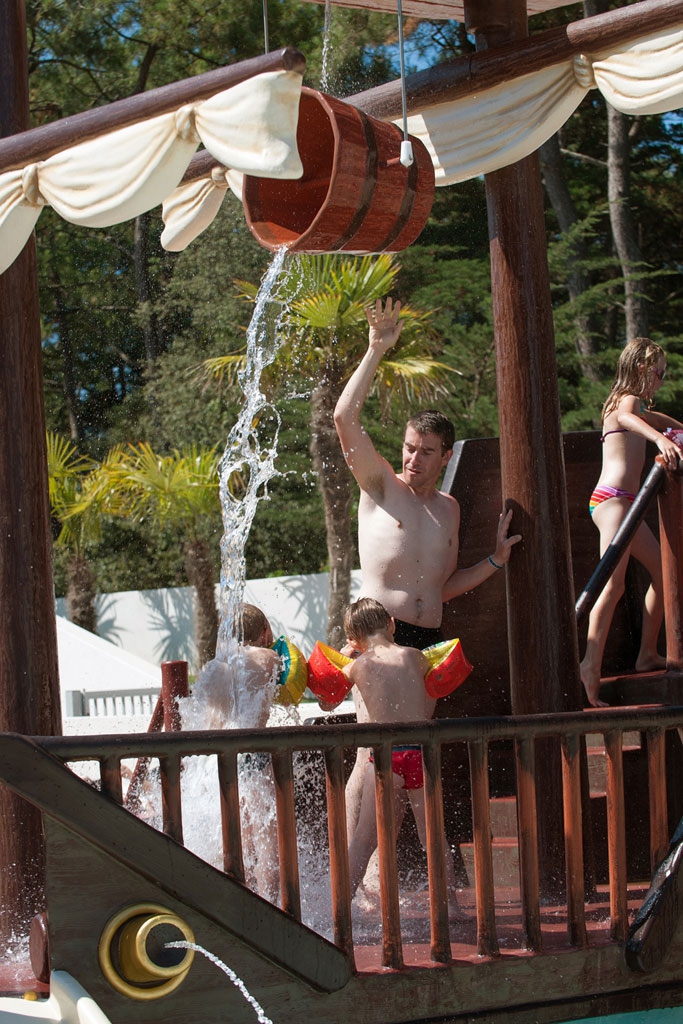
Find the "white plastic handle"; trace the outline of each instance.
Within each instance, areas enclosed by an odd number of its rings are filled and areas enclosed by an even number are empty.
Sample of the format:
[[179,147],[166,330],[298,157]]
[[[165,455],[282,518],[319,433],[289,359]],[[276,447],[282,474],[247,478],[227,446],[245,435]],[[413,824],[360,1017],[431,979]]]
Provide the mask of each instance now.
[[401,142],[400,153],[400,162],[405,168],[412,166],[414,159],[413,149],[411,141],[406,139]]

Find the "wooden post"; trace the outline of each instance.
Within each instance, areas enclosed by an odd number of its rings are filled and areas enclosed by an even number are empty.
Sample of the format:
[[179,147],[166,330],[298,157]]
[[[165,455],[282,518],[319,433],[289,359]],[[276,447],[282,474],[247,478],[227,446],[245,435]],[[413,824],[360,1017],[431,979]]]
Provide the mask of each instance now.
[[[0,382],[0,604],[2,611],[0,650],[0,732],[53,735],[59,732],[60,716],[55,609],[54,605],[41,356],[41,342],[34,240],[30,240],[15,264],[0,276],[0,335],[2,339],[3,364]],[[0,792],[0,949],[16,935],[28,934],[32,916],[43,908],[44,857],[41,814],[38,810],[3,788]],[[10,135],[28,127],[28,94],[25,9],[24,0],[6,0],[0,6],[0,136]]]
[[[537,153],[485,177],[489,225],[499,413],[502,498],[513,509],[512,532],[523,534],[523,541],[514,549],[506,574],[509,654],[512,709],[515,714],[558,712],[581,708],[577,637],[552,314],[547,264],[540,169]],[[548,765],[538,801],[541,852],[541,894],[549,899],[565,890],[560,758],[559,749],[542,756],[537,749],[538,763]],[[467,29],[475,34],[478,50],[494,47],[527,36],[526,0],[465,0]]]
[[188,662],[180,660],[176,661],[166,661],[161,663],[161,672],[162,690],[161,694],[163,710],[163,725],[166,732],[182,730],[182,723],[178,700],[188,697],[189,689]]
[[[659,521],[664,593],[667,661],[667,670],[683,671],[683,620],[682,616],[683,586],[683,474],[679,469],[676,473],[667,472],[662,489],[659,494]],[[661,461],[659,455],[655,461]]]

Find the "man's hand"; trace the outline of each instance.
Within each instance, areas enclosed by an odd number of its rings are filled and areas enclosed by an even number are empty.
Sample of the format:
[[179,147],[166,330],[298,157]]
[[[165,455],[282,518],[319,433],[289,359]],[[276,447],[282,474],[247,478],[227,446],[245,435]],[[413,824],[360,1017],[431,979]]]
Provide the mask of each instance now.
[[508,537],[510,524],[513,513],[513,509],[508,509],[507,511],[503,510],[499,517],[497,532],[496,548],[493,557],[494,561],[499,565],[505,565],[509,560],[512,547],[523,539],[519,533]]
[[394,346],[398,340],[404,325],[404,321],[399,321],[399,315],[401,307],[400,300],[393,304],[391,297],[388,297],[383,311],[381,299],[377,299],[375,306],[366,308],[366,316],[370,327],[369,334],[369,348],[380,351],[382,355]]

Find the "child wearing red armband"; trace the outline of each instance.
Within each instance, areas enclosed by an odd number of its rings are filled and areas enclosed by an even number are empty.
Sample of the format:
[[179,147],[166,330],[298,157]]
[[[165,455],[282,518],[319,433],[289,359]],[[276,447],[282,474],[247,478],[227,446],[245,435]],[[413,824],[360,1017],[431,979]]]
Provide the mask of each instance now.
[[[362,598],[347,608],[344,625],[348,640],[360,655],[344,666],[343,671],[352,686],[357,687],[367,715],[366,721],[389,724],[427,720],[433,716],[436,700],[427,694],[423,680],[432,667],[423,653],[415,648],[398,646],[393,640],[394,620],[380,603],[370,598]],[[394,746],[392,753],[392,773],[395,797],[396,828],[398,832],[407,801],[411,805],[421,843],[426,849],[426,827],[422,752],[419,746]],[[359,820],[349,850],[351,892],[353,897],[364,876],[369,860],[377,845],[374,769],[371,756],[364,777]],[[446,872],[451,912],[457,915],[456,884],[451,853],[446,847]]]

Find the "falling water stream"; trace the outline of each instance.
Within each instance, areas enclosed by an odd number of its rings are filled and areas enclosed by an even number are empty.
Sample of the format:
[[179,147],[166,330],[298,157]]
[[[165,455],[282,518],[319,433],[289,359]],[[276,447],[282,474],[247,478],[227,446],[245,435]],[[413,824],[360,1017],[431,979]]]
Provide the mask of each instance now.
[[[180,703],[184,729],[248,728],[261,726],[258,716],[265,698],[243,684],[246,669],[244,648],[239,641],[246,572],[245,547],[259,500],[267,496],[268,482],[279,474],[275,465],[280,416],[264,395],[261,386],[262,373],[277,357],[281,335],[279,328],[281,306],[272,299],[280,274],[286,271],[287,251],[283,248],[277,251],[262,281],[247,334],[246,364],[239,377],[244,396],[244,406],[228,437],[220,468],[220,495],[224,529],[221,545],[220,620],[216,659],[205,666],[194,687],[191,698]],[[255,770],[251,755],[240,755],[238,763],[243,835],[256,837],[243,848],[247,876],[265,898],[278,903],[277,851],[273,852],[274,865],[267,864],[269,843],[276,825],[274,784],[270,767]],[[182,787],[183,825],[186,848],[221,869],[223,856],[219,790],[215,757],[199,755],[183,759]],[[310,926],[329,933],[329,892],[328,867],[321,853],[320,836],[308,835],[305,827],[298,839],[298,853],[302,876],[302,910]],[[295,756],[293,767],[298,794],[310,792],[316,767],[312,760]],[[297,708],[276,708],[279,724],[300,724]],[[158,827],[161,821],[161,808],[152,794],[146,818]],[[238,476],[243,485],[235,495],[230,484]],[[221,696],[220,717],[216,718],[216,693]],[[272,705],[276,682],[267,703]]]
[[243,981],[237,976],[235,972],[216,956],[208,951],[200,945],[182,940],[165,943],[166,948],[182,948],[192,950],[202,954],[222,970],[239,990],[247,1001],[253,1006],[260,1024],[274,1024],[265,1013],[258,1001],[250,994]]
[[[220,622],[216,656],[225,661],[235,643],[234,628],[238,624],[245,583],[245,547],[259,499],[266,494],[269,481],[276,475],[275,462],[280,419],[277,411],[268,402],[261,390],[261,377],[264,369],[274,361],[279,347],[278,317],[273,324],[272,292],[285,263],[287,251],[283,246],[276,253],[259,289],[252,318],[247,331],[246,364],[238,379],[246,398],[241,413],[228,438],[220,467],[220,498],[224,529],[221,545]],[[259,423],[267,412],[272,413],[276,425],[274,437],[265,445],[258,431]],[[235,497],[230,488],[232,474],[238,474],[246,485],[243,497]]]
[[321,83],[321,91],[328,93],[330,90],[329,72],[330,38],[332,4],[331,0],[325,0],[325,9],[322,56]]

